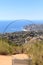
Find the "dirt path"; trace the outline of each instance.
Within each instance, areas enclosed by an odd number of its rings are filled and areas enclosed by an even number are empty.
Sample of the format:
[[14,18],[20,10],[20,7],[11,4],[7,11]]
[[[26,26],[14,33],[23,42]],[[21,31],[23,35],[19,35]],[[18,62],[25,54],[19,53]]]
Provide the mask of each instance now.
[[[16,54],[18,55],[6,56],[0,55],[0,65],[12,65],[12,61],[13,57],[15,59],[28,59],[27,55],[25,54]],[[18,64],[17,63],[17,65],[18,65]],[[21,64],[20,63],[20,65],[21,65]]]
[[10,56],[4,56],[0,55],[0,65],[12,65],[12,57]]

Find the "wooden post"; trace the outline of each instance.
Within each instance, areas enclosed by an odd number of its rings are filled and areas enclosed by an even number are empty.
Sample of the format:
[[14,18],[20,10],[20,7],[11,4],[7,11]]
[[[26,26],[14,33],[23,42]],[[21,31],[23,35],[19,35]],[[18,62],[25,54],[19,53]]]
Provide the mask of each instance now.
[[14,56],[13,55],[12,64],[13,65],[32,65],[32,59],[30,55],[29,57],[25,54],[18,54]]
[[32,58],[29,58],[29,62],[28,65],[32,65]]
[[20,60],[16,59],[13,59],[12,61],[12,65],[32,65],[32,59],[26,59],[22,60],[18,59]]

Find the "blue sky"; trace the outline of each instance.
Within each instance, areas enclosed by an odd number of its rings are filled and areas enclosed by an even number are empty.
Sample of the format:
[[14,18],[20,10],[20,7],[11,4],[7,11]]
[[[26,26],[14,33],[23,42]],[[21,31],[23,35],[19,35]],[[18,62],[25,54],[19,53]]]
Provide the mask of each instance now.
[[11,20],[22,19],[35,20],[43,20],[43,0],[0,0],[0,20]]

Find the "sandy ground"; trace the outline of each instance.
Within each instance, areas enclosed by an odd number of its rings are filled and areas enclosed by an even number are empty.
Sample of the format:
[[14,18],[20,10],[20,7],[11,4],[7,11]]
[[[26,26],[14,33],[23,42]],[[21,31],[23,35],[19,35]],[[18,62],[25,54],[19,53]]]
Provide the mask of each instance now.
[[12,65],[12,56],[4,56],[0,55],[0,65]]
[[27,55],[23,54],[16,54],[18,55],[6,56],[0,55],[0,65],[12,65],[12,59],[28,59]]
[[28,56],[25,54],[15,54],[17,55],[12,55],[12,58],[15,59],[20,59],[20,60],[24,59],[28,59]]

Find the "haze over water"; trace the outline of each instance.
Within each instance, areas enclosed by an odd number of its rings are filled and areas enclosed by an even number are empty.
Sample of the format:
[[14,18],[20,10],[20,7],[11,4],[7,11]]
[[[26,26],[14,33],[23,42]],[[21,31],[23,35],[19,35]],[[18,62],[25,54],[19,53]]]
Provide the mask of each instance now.
[[43,24],[43,21],[36,21],[24,20],[17,20],[13,21],[0,21],[0,33],[7,32],[13,32],[22,31],[24,26],[30,24]]

